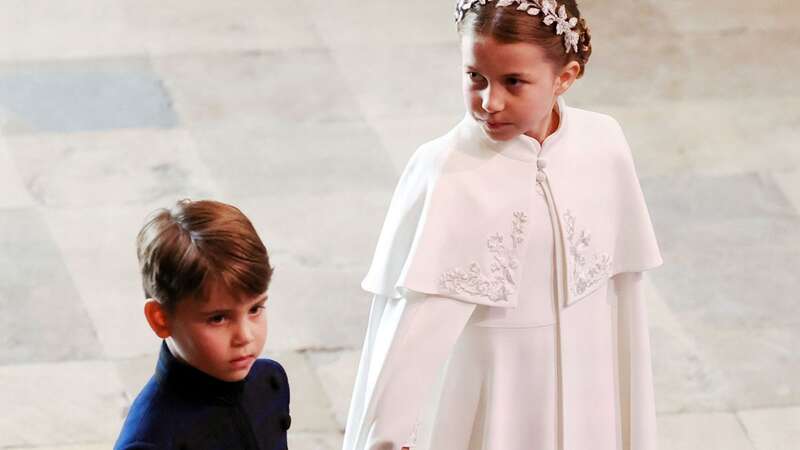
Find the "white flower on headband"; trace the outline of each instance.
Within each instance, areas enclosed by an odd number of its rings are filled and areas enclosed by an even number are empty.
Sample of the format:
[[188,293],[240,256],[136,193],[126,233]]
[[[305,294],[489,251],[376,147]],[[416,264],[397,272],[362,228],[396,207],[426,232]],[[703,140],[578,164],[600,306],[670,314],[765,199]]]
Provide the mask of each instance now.
[[[556,35],[564,35],[564,43],[567,54],[572,50],[577,53],[577,47],[579,40],[579,32],[574,29],[578,22],[577,18],[568,16],[565,5],[560,5],[554,0],[496,0],[495,7],[503,7],[512,6],[518,3],[517,10],[524,11],[533,16],[537,16],[541,13],[544,24],[549,26],[556,23]],[[495,0],[458,0],[456,6],[455,19],[457,23],[463,19],[467,11],[476,4],[484,5]]]
[[542,10],[545,14],[547,16],[551,16],[555,15],[557,6],[557,2],[554,0],[543,0],[542,3]]

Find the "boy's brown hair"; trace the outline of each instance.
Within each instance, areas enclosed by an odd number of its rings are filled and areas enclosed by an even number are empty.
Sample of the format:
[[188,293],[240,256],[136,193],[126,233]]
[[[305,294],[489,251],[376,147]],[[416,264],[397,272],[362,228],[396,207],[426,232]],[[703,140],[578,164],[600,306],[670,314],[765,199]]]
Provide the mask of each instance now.
[[205,299],[213,286],[219,283],[234,296],[247,298],[263,294],[267,289],[273,272],[266,249],[249,219],[237,208],[223,203],[207,200],[198,201],[182,200],[169,209],[159,209],[152,213],[137,236],[137,253],[145,296],[159,301],[168,312],[173,312],[176,304],[188,297]]

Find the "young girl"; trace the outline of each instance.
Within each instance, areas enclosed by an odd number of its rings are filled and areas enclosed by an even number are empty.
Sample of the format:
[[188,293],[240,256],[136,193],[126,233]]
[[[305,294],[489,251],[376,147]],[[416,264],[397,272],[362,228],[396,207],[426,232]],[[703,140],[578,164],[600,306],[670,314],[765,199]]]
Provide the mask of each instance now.
[[642,291],[642,272],[659,266],[662,261],[627,142],[617,122],[609,116],[566,106],[562,96],[583,73],[591,51],[589,30],[573,0],[459,0],[456,16],[461,42],[467,115],[452,131],[417,149],[398,183],[364,287],[374,298],[344,439],[344,449],[523,450],[655,450],[655,414],[646,313]]

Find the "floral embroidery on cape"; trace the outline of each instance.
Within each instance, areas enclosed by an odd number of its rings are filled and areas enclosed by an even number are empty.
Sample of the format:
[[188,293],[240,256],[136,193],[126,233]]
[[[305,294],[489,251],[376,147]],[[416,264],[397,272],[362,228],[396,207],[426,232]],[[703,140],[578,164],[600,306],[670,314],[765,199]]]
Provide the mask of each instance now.
[[524,240],[525,228],[528,219],[524,212],[518,211],[513,213],[512,228],[508,245],[505,241],[505,237],[499,233],[489,237],[487,244],[489,252],[493,254],[493,261],[487,274],[477,262],[472,262],[467,269],[457,268],[445,272],[440,278],[439,284],[442,289],[457,294],[485,297],[494,302],[506,302],[516,289],[516,271],[519,265],[518,256],[518,249]]
[[568,252],[567,258],[570,269],[571,281],[569,285],[570,292],[573,297],[586,294],[608,277],[611,265],[611,258],[607,253],[592,254],[588,252],[591,241],[591,235],[583,229],[578,232],[575,225],[576,219],[568,209],[564,214]]

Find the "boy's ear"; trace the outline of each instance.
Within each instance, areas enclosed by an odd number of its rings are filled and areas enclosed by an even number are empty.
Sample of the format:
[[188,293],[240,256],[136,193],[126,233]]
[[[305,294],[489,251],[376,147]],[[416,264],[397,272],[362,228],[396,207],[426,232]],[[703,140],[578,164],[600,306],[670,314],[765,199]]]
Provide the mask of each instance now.
[[167,312],[161,303],[154,299],[148,299],[144,307],[144,314],[151,328],[158,337],[162,339],[165,339],[171,335],[171,332],[169,324],[169,318]]

